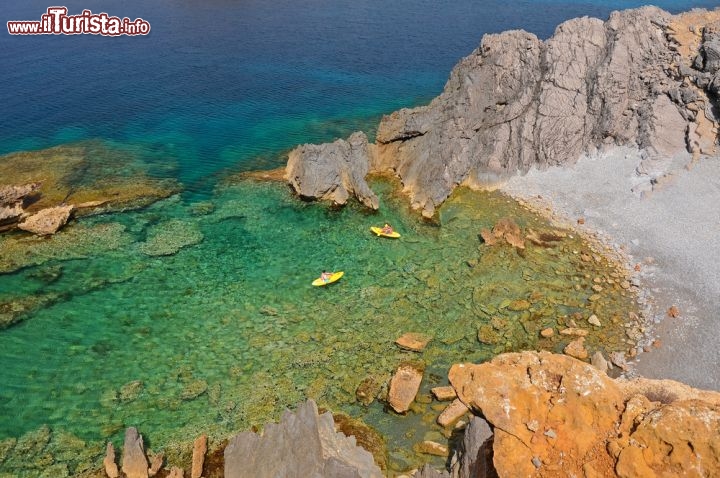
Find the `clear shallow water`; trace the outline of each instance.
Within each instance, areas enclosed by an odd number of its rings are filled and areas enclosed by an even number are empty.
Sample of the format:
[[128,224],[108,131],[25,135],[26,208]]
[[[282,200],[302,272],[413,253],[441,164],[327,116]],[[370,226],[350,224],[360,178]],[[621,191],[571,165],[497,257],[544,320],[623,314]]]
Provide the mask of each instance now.
[[[594,271],[574,257],[582,245],[567,243],[564,252],[536,249],[523,258],[502,248],[482,251],[476,236],[480,226],[490,226],[500,213],[517,216],[522,224],[537,221],[499,197],[485,196],[486,206],[465,207],[470,197],[462,194],[441,211],[441,228],[423,223],[385,193],[383,217],[369,216],[352,206],[341,211],[296,202],[282,187],[246,183],[216,192],[217,181],[226,171],[280,166],[283,152],[299,143],[331,140],[361,128],[371,134],[380,114],[425,102],[440,91],[454,63],[477,46],[483,33],[522,27],[547,38],[561,20],[584,14],[606,17],[611,9],[639,6],[640,2],[503,1],[497,2],[303,2],[126,2],[112,6],[98,1],[65,2],[72,13],[84,8],[149,20],[153,29],[148,38],[36,37],[0,36],[1,101],[5,120],[0,123],[0,153],[37,148],[86,139],[112,140],[151,165],[151,176],[179,181],[184,195],[141,211],[82,219],[52,241],[73,247],[54,248],[45,241],[30,253],[37,265],[0,276],[0,301],[29,309],[26,321],[0,333],[0,438],[16,437],[49,423],[59,448],[79,450],[76,436],[93,443],[106,438],[118,439],[123,426],[136,425],[159,447],[206,430],[217,437],[264,422],[308,395],[367,420],[386,434],[391,451],[409,448],[420,436],[423,411],[399,421],[376,404],[366,410],[352,403],[356,384],[367,375],[386,376],[406,356],[391,344],[402,332],[432,330],[436,337],[423,356],[432,374],[424,386],[443,380],[448,364],[458,360],[483,360],[500,351],[539,346],[560,350],[562,341],[537,344],[538,326],[562,325],[573,312],[585,313]],[[37,19],[49,5],[34,0],[3,5],[3,20]],[[171,256],[147,256],[146,240],[167,231],[173,241],[194,244]],[[370,237],[367,226],[389,218],[407,237],[393,244]],[[348,277],[334,287],[316,291],[307,284],[322,268],[345,269]],[[592,303],[601,318],[619,317],[629,306],[629,297]],[[621,349],[622,334],[609,325],[604,335],[588,340],[590,348]],[[532,289],[545,292],[530,311],[510,311],[506,302],[530,296]],[[715,1],[663,1],[660,6],[676,11],[696,6],[714,7]],[[76,467],[95,458],[101,449],[91,447],[87,455],[54,454]],[[482,325],[494,344],[481,345],[475,336]],[[179,238],[173,220],[192,230]],[[23,441],[28,457],[37,439]],[[478,260],[478,266],[469,269],[466,260]],[[12,455],[0,467],[12,467]]]
[[[160,447],[206,432],[217,439],[276,418],[281,411],[308,397],[367,421],[386,435],[390,451],[412,464],[420,460],[407,451],[435,427],[430,423],[437,412],[421,408],[404,419],[385,413],[378,401],[367,409],[355,403],[355,389],[366,376],[387,379],[401,361],[420,357],[427,365],[425,388],[445,383],[448,366],[457,361],[482,361],[502,351],[530,348],[561,350],[570,338],[539,339],[538,332],[544,327],[564,328],[575,313],[579,323],[595,312],[607,325],[587,340],[591,350],[625,350],[622,322],[633,307],[631,297],[620,297],[618,285],[596,295],[593,279],[613,273],[606,264],[584,263],[579,257],[589,249],[576,238],[566,238],[558,248],[529,247],[522,255],[508,247],[481,246],[477,233],[481,227],[491,227],[502,215],[514,216],[521,226],[547,230],[544,222],[501,195],[461,191],[440,210],[439,224],[424,223],[406,208],[404,198],[393,196],[391,183],[375,183],[384,200],[379,214],[369,214],[353,206],[340,210],[299,202],[282,185],[247,181],[220,188],[209,200],[193,203],[174,197],[143,210],[85,218],[74,226],[93,241],[76,241],[68,260],[58,261],[45,249],[26,260],[37,265],[3,275],[2,302],[55,294],[52,306],[38,308],[24,321],[0,333],[3,360],[13,365],[0,369],[0,428],[5,436],[18,436],[46,425],[92,443],[120,439],[124,426],[135,425]],[[434,338],[421,357],[395,348],[393,341],[408,331],[430,333]],[[367,228],[388,219],[405,236],[397,242],[374,237]],[[321,269],[346,271],[341,282],[322,289],[309,286]],[[177,245],[189,244],[174,255],[152,256],[163,249],[147,243],[158,236]],[[478,330],[485,326],[486,341],[478,342]],[[515,307],[515,300],[529,300],[526,306]]]

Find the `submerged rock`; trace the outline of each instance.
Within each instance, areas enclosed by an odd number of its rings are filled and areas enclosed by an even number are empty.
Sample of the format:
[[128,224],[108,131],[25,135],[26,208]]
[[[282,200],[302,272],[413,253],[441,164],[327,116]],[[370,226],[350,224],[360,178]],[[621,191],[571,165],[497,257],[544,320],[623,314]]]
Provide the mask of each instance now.
[[225,478],[238,478],[251,476],[255,478],[272,478],[280,476],[288,478],[302,478],[314,476],[330,476],[338,478],[379,478],[383,476],[381,470],[374,462],[370,453],[356,445],[356,439],[335,431],[331,413],[318,414],[317,406],[311,399],[300,405],[295,413],[285,411],[279,424],[267,424],[262,435],[249,432],[240,433],[231,439],[224,452],[225,465],[224,474]]
[[151,228],[146,241],[140,245],[140,250],[145,254],[149,256],[157,256],[172,255],[178,252],[182,248],[198,244],[205,238],[195,222],[187,222],[180,220],[169,220]]
[[491,231],[484,229],[481,230],[480,235],[485,243],[491,246],[496,244],[501,241],[505,241],[512,246],[521,249],[525,248],[524,240],[522,236],[520,227],[516,224],[514,220],[510,218],[501,218],[495,225]]
[[394,342],[401,348],[417,352],[423,351],[432,338],[423,334],[415,333],[405,333]]

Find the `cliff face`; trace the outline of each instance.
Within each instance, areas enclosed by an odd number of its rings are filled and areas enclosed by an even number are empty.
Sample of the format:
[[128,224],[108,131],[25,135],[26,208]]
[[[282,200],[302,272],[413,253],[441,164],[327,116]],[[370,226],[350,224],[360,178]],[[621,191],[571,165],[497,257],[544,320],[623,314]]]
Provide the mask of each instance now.
[[[590,18],[573,19],[560,25],[553,36],[545,42],[522,30],[484,36],[481,46],[455,66],[442,94],[425,107],[399,110],[383,118],[378,128],[376,147],[362,148],[363,154],[345,155],[338,164],[350,171],[364,170],[367,163],[371,172],[391,172],[399,176],[414,206],[430,217],[457,185],[485,186],[532,167],[573,164],[583,153],[614,145],[638,145],[647,156],[641,172],[647,175],[648,183],[667,172],[678,156],[689,153],[706,154],[713,153],[717,133],[711,99],[720,83],[720,36],[715,33],[720,25],[720,12],[696,12],[675,16],[654,7],[613,13],[607,22]],[[323,163],[305,152],[307,145],[292,151],[286,177],[301,195],[322,198],[296,185],[329,176],[319,168],[307,167],[310,162]],[[313,154],[330,157],[336,148],[325,145],[311,147]],[[362,179],[354,193],[364,203],[374,202],[364,192],[367,186]],[[334,185],[329,183],[323,189],[333,191]]]

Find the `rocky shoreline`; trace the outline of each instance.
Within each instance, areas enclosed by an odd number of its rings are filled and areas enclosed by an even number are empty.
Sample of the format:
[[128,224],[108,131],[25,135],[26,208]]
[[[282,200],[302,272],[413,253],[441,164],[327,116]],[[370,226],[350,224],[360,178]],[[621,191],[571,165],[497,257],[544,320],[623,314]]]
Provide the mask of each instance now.
[[[571,357],[544,352],[505,353],[484,364],[454,364],[447,375],[450,385],[433,389],[434,400],[445,407],[436,419],[453,437],[449,446],[428,440],[416,444],[419,452],[448,458],[447,470],[436,470],[429,466],[394,476],[424,478],[444,477],[462,478],[572,475],[587,477],[694,476],[695,469],[704,477],[720,473],[720,451],[715,446],[715,438],[720,435],[720,393],[698,390],[670,380],[612,379],[602,370]],[[267,425],[262,433],[243,432],[215,448],[209,461],[204,461],[208,448],[207,436],[200,436],[193,442],[192,463],[166,467],[163,453],[146,454],[142,438],[135,428],[127,428],[121,460],[108,443],[104,463],[106,477],[147,478],[154,476],[182,478],[189,468],[191,478],[222,476],[229,478],[326,476],[336,478],[364,478],[388,476],[379,465],[385,451],[368,438],[368,428],[343,426],[344,419],[327,412],[321,414],[311,399],[292,412],[286,411],[278,424]],[[409,403],[416,399],[417,383],[396,384],[393,378],[387,400],[395,409],[393,389],[401,387]],[[409,373],[399,368],[397,376]]]

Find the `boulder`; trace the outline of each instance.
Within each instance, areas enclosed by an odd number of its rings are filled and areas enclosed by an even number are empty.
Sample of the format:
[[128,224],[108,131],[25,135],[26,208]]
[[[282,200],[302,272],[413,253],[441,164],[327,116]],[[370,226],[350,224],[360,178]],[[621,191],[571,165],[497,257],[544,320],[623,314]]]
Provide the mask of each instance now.
[[462,440],[455,452],[452,468],[452,476],[458,478],[487,478],[495,476],[492,461],[492,444],[493,432],[486,420],[480,417],[474,416],[470,419],[465,429]]
[[332,415],[328,412],[319,415],[315,402],[309,399],[293,413],[286,410],[278,424],[267,424],[262,435],[249,432],[240,433],[231,439],[224,451],[224,477],[229,478],[253,477],[258,478],[270,478],[279,477],[294,478],[317,477],[358,478],[383,477],[382,471],[374,462],[371,454],[356,445],[355,437],[349,437],[335,431]]
[[126,431],[123,449],[122,466],[123,473],[129,478],[148,478],[148,462],[145,453],[143,439],[135,427],[129,427]]
[[61,227],[65,225],[74,209],[73,205],[67,205],[63,206],[59,206],[43,209],[36,213],[28,217],[18,224],[18,228],[39,235],[51,235],[56,233]]
[[201,478],[203,470],[204,461],[207,450],[207,435],[203,434],[194,441],[193,448],[192,457],[191,478]]
[[584,359],[588,358],[589,354],[587,350],[584,345],[585,337],[581,337],[577,339],[572,341],[564,348],[563,352],[568,355],[577,359]]
[[434,456],[445,457],[449,455],[448,447],[442,444],[432,441],[426,440],[417,444],[413,447],[417,453],[424,454],[432,455]]
[[431,389],[431,393],[434,395],[437,400],[442,401],[446,401],[453,400],[457,398],[457,394],[454,388],[450,386],[445,386],[443,387],[435,387]]
[[373,146],[368,144],[367,136],[359,131],[351,135],[347,141],[340,139],[334,142],[320,145],[305,145],[299,146],[290,152],[286,169],[286,179],[293,189],[303,198],[329,200],[339,205],[344,205],[352,194],[364,205],[377,211],[379,204],[379,199],[364,180],[370,169],[370,158]]
[[450,371],[450,380],[462,401],[473,410],[482,414],[494,428],[493,461],[499,477],[564,475],[573,476],[689,476],[696,470],[703,470],[704,477],[720,474],[720,450],[715,445],[715,437],[720,436],[720,393],[696,390],[676,382],[642,379],[630,381],[613,379],[590,365],[567,356],[541,352],[502,354],[485,364],[455,364]]
[[466,405],[459,399],[455,399],[438,417],[437,422],[441,427],[447,427],[453,424],[469,411]]
[[410,363],[403,363],[398,368],[391,380],[388,396],[388,401],[391,407],[398,413],[404,413],[408,411],[418,392],[422,379],[425,367],[420,364]]
[[521,249],[525,248],[524,238],[522,236],[520,227],[510,218],[501,218],[495,225],[491,231],[483,228],[480,232],[480,236],[487,245],[491,246],[503,241],[514,247]]

